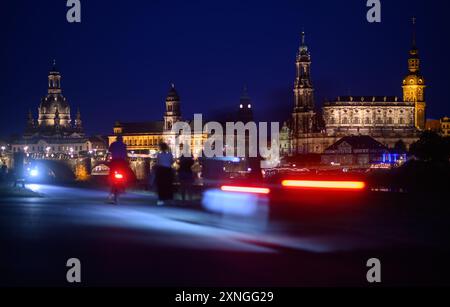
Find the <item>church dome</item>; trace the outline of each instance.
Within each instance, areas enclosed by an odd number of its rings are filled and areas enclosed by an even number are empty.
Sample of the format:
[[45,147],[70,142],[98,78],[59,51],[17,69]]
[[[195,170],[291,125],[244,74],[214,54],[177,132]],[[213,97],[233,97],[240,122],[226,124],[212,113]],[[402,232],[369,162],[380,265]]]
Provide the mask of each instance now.
[[64,96],[60,95],[47,95],[47,96],[41,99],[40,108],[41,112],[44,113],[53,113],[57,110],[61,113],[70,113],[70,108],[69,104],[67,100]]

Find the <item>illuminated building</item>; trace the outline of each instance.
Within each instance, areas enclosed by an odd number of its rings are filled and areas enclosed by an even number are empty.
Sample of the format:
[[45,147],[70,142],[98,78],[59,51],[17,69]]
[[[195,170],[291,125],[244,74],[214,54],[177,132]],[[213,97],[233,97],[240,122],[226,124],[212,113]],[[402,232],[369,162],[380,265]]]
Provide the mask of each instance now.
[[38,116],[36,121],[31,110],[29,111],[26,129],[22,137],[12,142],[12,151],[17,152],[20,150],[25,152],[30,156],[36,158],[72,158],[95,149],[104,149],[105,146],[100,146],[96,140],[93,141],[84,134],[80,111],[78,110],[76,114],[75,120],[71,120],[71,110],[69,102],[62,94],[61,81],[62,77],[54,62],[48,76],[48,92],[46,96],[42,98],[38,108]]
[[326,129],[328,135],[356,135],[360,134],[365,135],[370,135],[376,138],[391,137],[400,139],[405,136],[410,135],[415,135],[416,130],[414,116],[415,112],[414,103],[401,101],[398,97],[378,97],[374,96],[370,97],[351,97],[338,97],[335,101],[325,103],[323,110]]
[[375,164],[384,163],[389,155],[389,151],[385,146],[369,136],[348,136],[341,139],[334,144],[327,148],[321,158],[322,164],[342,167],[343,166],[355,166],[366,167]]
[[[373,95],[365,96],[340,96],[330,101],[325,102],[321,112],[316,112],[314,102],[314,89],[311,77],[311,56],[305,41],[305,36],[302,32],[302,40],[296,62],[296,78],[294,88],[294,107],[291,120],[281,129],[281,152],[288,155],[322,153],[330,146],[344,137],[354,135],[366,135],[375,139],[386,147],[391,148],[401,139],[407,147],[418,140],[421,131],[425,130],[425,116],[426,112],[425,93],[425,80],[420,73],[420,63],[419,52],[416,46],[415,31],[414,31],[412,48],[409,53],[408,66],[409,73],[403,80],[402,86],[403,92],[403,99],[398,97]],[[285,137],[289,133],[290,144],[286,143]]]
[[[175,141],[176,135],[171,131],[174,124],[183,121],[181,110],[181,100],[174,84],[172,84],[167,95],[165,103],[165,112],[162,121],[153,121],[138,123],[130,123],[116,122],[113,135],[109,135],[109,144],[113,143],[117,138],[118,135],[121,135],[126,145],[130,156],[143,158],[152,157],[158,152],[160,143],[165,141],[171,148],[177,157],[180,153],[182,148],[175,148]],[[190,148],[194,156],[198,156],[203,149],[203,145],[207,138],[206,134],[200,133],[195,133],[191,122],[187,122],[191,127],[192,134]],[[185,142],[182,138],[179,143]]]
[[429,131],[439,134],[444,137],[449,137],[450,135],[450,120],[447,116],[439,120],[429,119],[426,122],[426,130]]
[[444,117],[444,118],[440,120],[441,126],[441,135],[444,137],[450,137],[450,118],[446,117]]
[[[412,47],[410,51],[410,56],[408,60],[408,67],[409,73],[403,81],[403,100],[406,102],[414,103],[414,123],[415,127],[419,130],[425,130],[426,114],[425,89],[426,88],[425,81],[423,77],[420,72],[420,62],[419,51],[416,46],[416,39],[415,28],[413,34],[413,43]],[[415,27],[415,17],[413,20],[413,24]]]
[[439,133],[441,133],[441,120],[427,119],[425,127],[425,130],[428,131]]

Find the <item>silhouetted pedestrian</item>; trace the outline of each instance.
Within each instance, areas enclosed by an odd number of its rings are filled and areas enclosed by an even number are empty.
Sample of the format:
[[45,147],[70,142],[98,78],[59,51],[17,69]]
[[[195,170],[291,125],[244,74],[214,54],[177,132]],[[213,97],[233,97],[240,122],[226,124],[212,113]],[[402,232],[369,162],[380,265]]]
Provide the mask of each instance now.
[[19,151],[14,154],[14,187],[18,187],[17,186],[19,182],[23,188],[25,188],[25,176],[24,163],[25,157],[23,151],[19,149]]
[[173,171],[172,167],[173,161],[173,156],[170,151],[169,146],[165,143],[160,143],[160,150],[157,156],[156,163],[155,181],[158,193],[158,205],[164,205],[166,201],[173,199]]
[[194,164],[194,159],[190,156],[185,156],[184,154],[180,157],[179,162],[179,167],[178,174],[180,185],[180,190],[181,196],[183,201],[186,200],[188,195],[191,199],[191,191],[193,186],[194,178],[192,168]]
[[0,168],[0,181],[2,182],[6,181],[8,170],[8,168],[5,161],[4,162],[3,160],[2,165]]

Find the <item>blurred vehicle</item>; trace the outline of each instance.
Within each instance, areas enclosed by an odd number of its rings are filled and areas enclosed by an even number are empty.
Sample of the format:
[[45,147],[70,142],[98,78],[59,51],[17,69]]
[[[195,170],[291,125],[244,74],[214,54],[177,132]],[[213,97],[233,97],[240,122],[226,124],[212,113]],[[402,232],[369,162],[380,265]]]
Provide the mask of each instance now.
[[323,212],[325,214],[330,214],[337,211],[350,209],[362,203],[367,195],[367,185],[364,178],[359,174],[342,173],[336,174],[304,173],[295,174],[289,173],[280,173],[267,180],[258,182],[250,179],[231,180],[223,181],[219,188],[209,190],[204,193],[204,206],[208,211],[230,215],[253,216],[268,211],[273,216],[295,217],[295,215],[313,211]]
[[200,161],[202,165],[202,175],[203,181],[206,186],[218,186],[222,181],[237,180],[255,180],[260,181],[263,177],[263,173],[260,166],[261,162],[261,158],[248,158],[226,157],[220,158],[202,158]]

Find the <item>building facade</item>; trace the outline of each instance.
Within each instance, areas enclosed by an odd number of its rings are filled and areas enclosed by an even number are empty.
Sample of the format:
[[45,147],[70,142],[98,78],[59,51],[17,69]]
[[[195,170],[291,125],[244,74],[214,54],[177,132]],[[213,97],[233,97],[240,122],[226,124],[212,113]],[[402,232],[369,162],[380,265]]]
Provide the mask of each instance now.
[[343,166],[354,166],[367,167],[376,164],[380,164],[384,162],[385,158],[389,153],[388,149],[382,144],[378,142],[374,139],[368,136],[348,136],[343,138],[326,149],[324,153],[321,157],[322,164],[342,167]]
[[446,117],[444,117],[444,118],[440,120],[441,128],[441,135],[444,137],[450,137],[450,118]]
[[419,53],[414,34],[413,45],[409,53],[408,66],[408,73],[402,83],[403,97],[381,96],[374,95],[368,96],[341,96],[324,103],[321,112],[315,111],[314,98],[314,89],[311,74],[311,56],[305,41],[305,36],[302,32],[302,40],[296,61],[296,78],[294,88],[294,108],[291,119],[281,131],[281,135],[286,135],[286,130],[289,130],[290,145],[282,138],[281,145],[281,152],[291,155],[304,154],[321,154],[330,146],[345,136],[358,135],[368,135],[387,147],[393,147],[401,139],[408,147],[418,140],[421,132],[425,130],[426,112],[425,92],[426,86],[425,80],[420,71],[420,62]]
[[116,122],[113,131],[113,135],[109,135],[109,144],[116,141],[118,134],[122,136],[131,157],[151,158],[155,156],[159,149],[159,145],[163,142],[168,144],[176,156],[180,155],[183,148],[176,148],[176,138],[178,135],[172,131],[174,124],[184,122],[190,126],[192,133],[189,143],[181,136],[178,143],[183,144],[189,144],[192,155],[195,157],[200,155],[203,149],[203,146],[207,139],[207,135],[202,132],[196,133],[192,122],[183,120],[181,109],[181,100],[174,84],[172,84],[167,95],[165,103],[165,112],[162,121],[153,121],[141,123],[128,123]]

